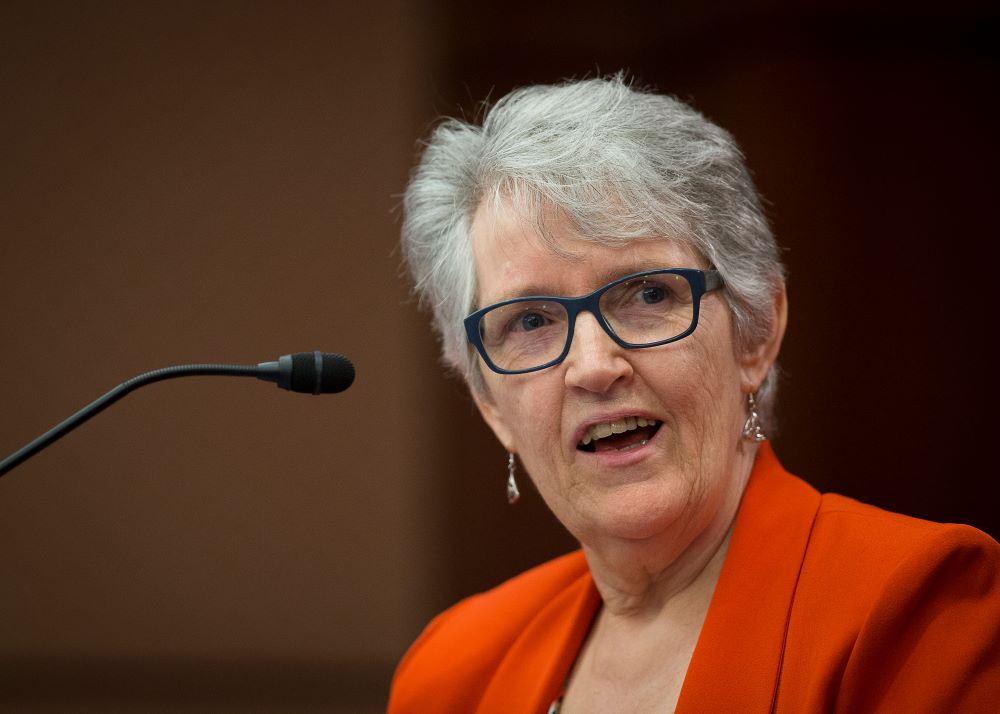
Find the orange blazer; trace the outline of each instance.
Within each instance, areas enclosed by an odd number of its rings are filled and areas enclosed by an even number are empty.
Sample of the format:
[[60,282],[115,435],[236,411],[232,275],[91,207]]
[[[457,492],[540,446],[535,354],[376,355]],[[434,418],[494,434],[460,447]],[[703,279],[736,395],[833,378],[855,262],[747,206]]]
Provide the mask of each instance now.
[[[768,444],[762,446],[739,510],[726,559],[680,695],[676,712],[891,712],[910,713],[1000,712],[1000,546],[985,534],[968,526],[936,524],[890,513],[835,494],[822,494],[782,469]],[[390,696],[389,714],[481,714],[544,713],[559,695],[601,603],[583,555],[578,551],[529,571],[488,592],[468,598],[433,620],[397,668]]]

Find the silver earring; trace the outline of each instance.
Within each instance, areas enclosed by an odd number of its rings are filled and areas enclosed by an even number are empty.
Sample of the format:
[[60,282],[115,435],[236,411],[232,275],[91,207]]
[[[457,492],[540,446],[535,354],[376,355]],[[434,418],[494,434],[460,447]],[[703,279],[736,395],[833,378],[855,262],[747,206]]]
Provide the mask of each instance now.
[[520,498],[520,493],[516,482],[515,475],[516,462],[514,454],[509,452],[507,465],[508,469],[508,476],[506,484],[506,492],[508,503],[512,505],[516,503]]
[[761,442],[767,439],[761,428],[759,417],[756,408],[755,393],[748,393],[747,400],[748,416],[744,425],[742,433],[742,439],[753,442]]

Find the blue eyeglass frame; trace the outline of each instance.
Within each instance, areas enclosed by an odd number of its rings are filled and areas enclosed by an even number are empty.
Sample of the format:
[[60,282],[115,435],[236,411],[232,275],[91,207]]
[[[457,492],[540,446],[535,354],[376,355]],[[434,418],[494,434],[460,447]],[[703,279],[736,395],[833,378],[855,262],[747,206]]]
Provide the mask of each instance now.
[[[566,358],[572,343],[577,316],[582,312],[590,312],[612,340],[621,347],[628,349],[638,349],[663,345],[683,339],[692,333],[698,325],[701,298],[704,294],[720,288],[725,284],[719,271],[712,269],[706,270],[687,268],[665,268],[639,272],[619,278],[586,295],[578,297],[540,296],[524,296],[492,304],[470,314],[463,321],[469,342],[475,347],[479,355],[492,371],[507,375],[528,373],[545,369],[560,363]],[[618,336],[604,318],[599,305],[600,298],[605,292],[622,283],[648,276],[661,274],[674,274],[685,278],[692,289],[693,316],[691,324],[687,330],[677,336],[651,343],[629,343]],[[484,346],[478,329],[482,316],[497,308],[516,303],[539,300],[551,301],[562,305],[568,316],[567,338],[563,351],[555,358],[539,366],[518,370],[508,370],[499,367],[491,360]]]

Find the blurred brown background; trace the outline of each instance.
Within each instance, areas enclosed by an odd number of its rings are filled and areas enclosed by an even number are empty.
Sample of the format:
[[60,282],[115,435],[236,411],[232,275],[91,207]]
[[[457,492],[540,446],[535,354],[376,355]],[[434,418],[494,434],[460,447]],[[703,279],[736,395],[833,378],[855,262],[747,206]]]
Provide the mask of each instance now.
[[812,4],[756,0],[709,9],[702,3],[576,2],[569,11],[526,3],[375,2],[4,3],[0,11],[0,450],[3,457],[123,380],[162,365],[196,362],[256,363],[301,350],[343,351],[358,365],[358,382],[341,396],[301,397],[249,380],[190,378],[141,389],[0,480],[0,708],[22,711],[381,711],[393,665],[430,616],[454,600],[573,546],[531,492],[512,510],[503,501],[504,459],[458,384],[440,374],[432,341],[399,276],[396,206],[420,138],[439,114],[475,114],[480,100],[522,84],[629,69],[638,79],[688,100],[737,136],[760,183],[789,266],[791,306],[776,449],[788,467],[817,485],[900,511],[1000,532],[993,451],[997,395],[994,203],[998,184],[996,26],[987,4]]

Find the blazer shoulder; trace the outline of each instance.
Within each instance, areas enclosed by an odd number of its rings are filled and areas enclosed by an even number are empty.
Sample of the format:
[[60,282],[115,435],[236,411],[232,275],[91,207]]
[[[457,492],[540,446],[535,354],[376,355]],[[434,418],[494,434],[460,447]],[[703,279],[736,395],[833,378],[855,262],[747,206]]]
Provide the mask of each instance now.
[[787,711],[834,709],[846,711],[989,711],[982,703],[1000,699],[1000,651],[995,644],[1000,638],[1000,545],[984,532],[965,525],[936,523],[893,513],[837,495],[823,495],[799,576],[789,620],[781,681],[781,696]]
[[[469,597],[452,606],[432,620],[401,661],[394,676],[389,712],[418,711],[466,711],[477,702],[496,668],[516,639],[542,608],[558,595],[590,576],[583,553],[577,550],[524,572],[490,590]],[[430,701],[426,698],[436,692],[440,694],[441,701]],[[412,695],[420,697],[412,709],[408,704]]]
[[[934,523],[891,513],[840,497],[832,497],[815,524],[821,540],[835,565],[825,582],[830,592],[840,592],[842,604],[827,603],[823,619],[845,625],[838,704],[851,711],[989,711],[1000,698],[1000,580],[1000,546],[990,536],[968,525]],[[831,557],[838,540],[843,554],[838,558]]]
[[995,563],[1000,556],[1000,545],[986,533],[968,525],[934,522],[887,511],[838,494],[829,493],[822,496],[811,539],[815,543],[829,542],[836,543],[843,553],[854,561],[852,568],[871,560],[884,572],[890,563],[915,558],[933,559],[955,549],[977,551],[984,558]]

